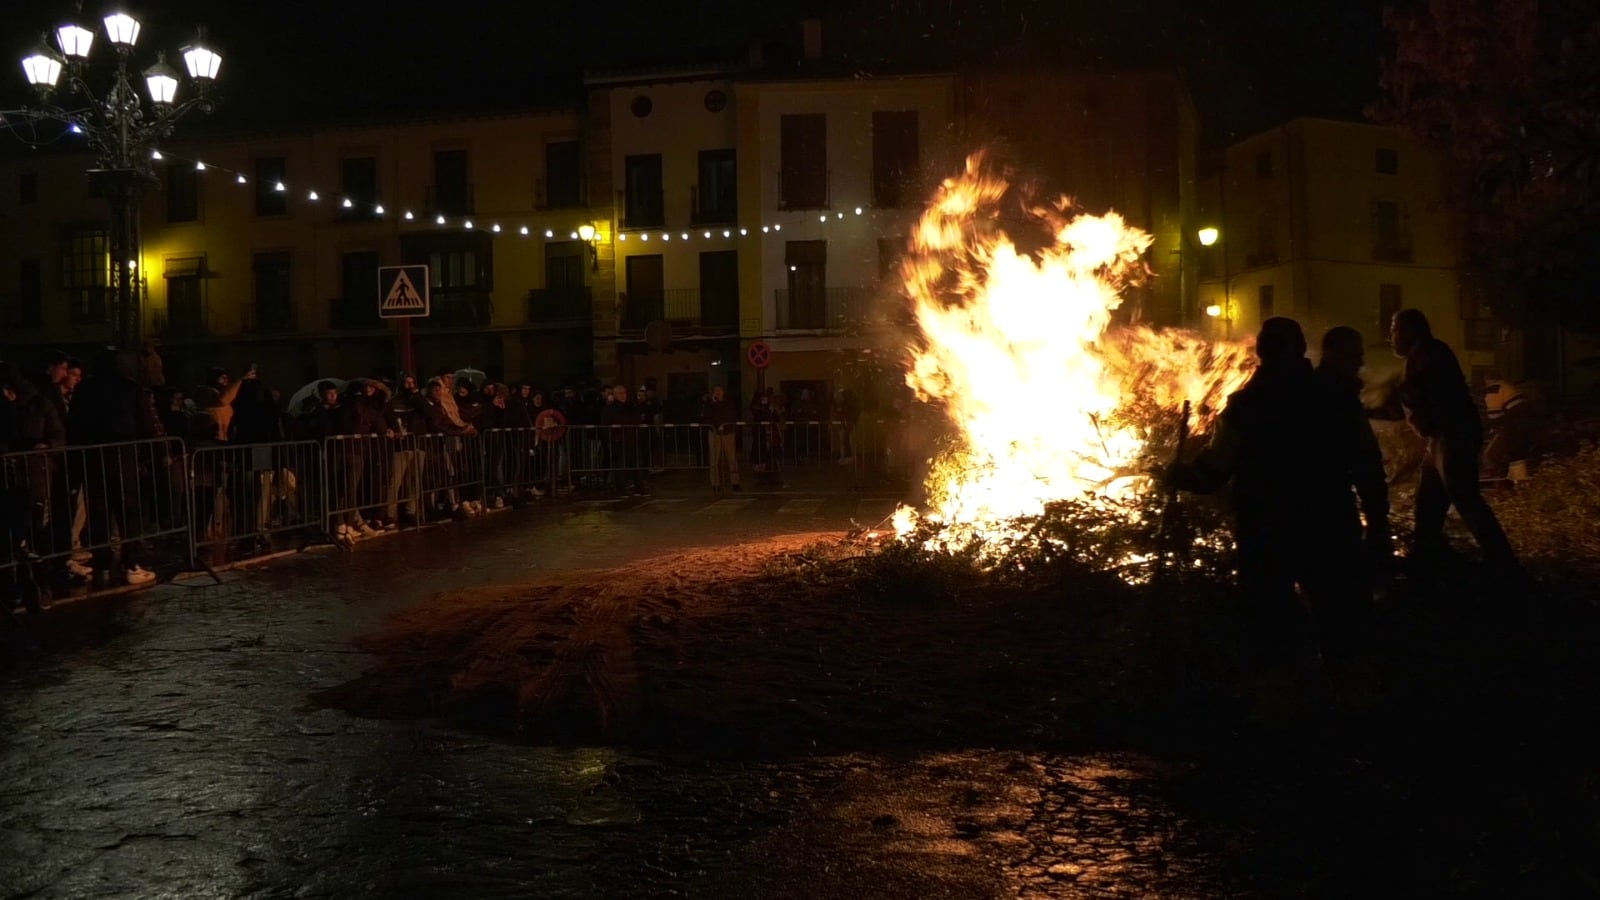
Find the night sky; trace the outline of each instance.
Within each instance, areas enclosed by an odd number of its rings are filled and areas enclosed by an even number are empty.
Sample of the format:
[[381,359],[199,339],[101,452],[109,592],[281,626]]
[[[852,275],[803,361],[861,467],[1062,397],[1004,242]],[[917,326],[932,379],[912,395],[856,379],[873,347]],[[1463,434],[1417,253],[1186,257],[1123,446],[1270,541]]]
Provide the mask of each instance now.
[[[969,64],[1051,62],[1095,68],[1177,65],[1187,70],[1204,117],[1207,144],[1223,143],[1296,114],[1356,115],[1375,92],[1383,38],[1379,0],[1195,0],[1133,0],[1118,4],[1072,0],[721,0],[535,4],[281,0],[276,3],[225,4],[198,0],[155,0],[138,6],[146,25],[139,65],[148,64],[156,47],[177,48],[197,23],[207,25],[224,56],[224,104],[213,125],[224,128],[388,116],[408,112],[558,105],[573,102],[581,71],[744,57],[752,35],[794,44],[798,20],[812,14],[825,18],[825,46],[868,74],[912,66],[943,68]],[[17,58],[70,4],[35,3],[0,26],[4,44]],[[0,109],[30,101],[19,66],[0,86]],[[783,49],[773,46],[767,59],[782,61]]]

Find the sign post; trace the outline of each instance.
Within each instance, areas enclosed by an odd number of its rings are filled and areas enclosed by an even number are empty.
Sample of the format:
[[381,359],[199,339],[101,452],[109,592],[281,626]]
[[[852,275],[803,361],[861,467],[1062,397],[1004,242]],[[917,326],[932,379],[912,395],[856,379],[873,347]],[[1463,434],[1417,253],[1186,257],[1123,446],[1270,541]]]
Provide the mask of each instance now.
[[428,317],[431,309],[430,282],[427,265],[378,267],[378,300],[380,319],[399,319],[400,362],[403,373],[415,375],[412,347],[411,319]]

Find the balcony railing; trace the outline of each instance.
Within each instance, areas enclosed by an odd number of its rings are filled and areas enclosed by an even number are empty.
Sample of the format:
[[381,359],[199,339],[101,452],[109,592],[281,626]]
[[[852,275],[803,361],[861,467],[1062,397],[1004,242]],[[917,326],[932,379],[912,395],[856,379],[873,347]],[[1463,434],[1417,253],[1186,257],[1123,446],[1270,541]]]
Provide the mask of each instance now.
[[435,289],[430,298],[430,313],[428,317],[415,320],[421,328],[438,328],[488,327],[491,323],[493,305],[489,295],[484,292],[446,292],[441,289]]
[[854,326],[867,324],[872,308],[872,291],[862,287],[829,287],[823,290],[791,291],[787,289],[776,289],[777,330],[842,331]]
[[618,191],[618,204],[624,212],[619,226],[624,229],[634,229],[662,227],[666,224],[664,192],[636,192]]
[[208,309],[203,305],[195,307],[183,308],[169,308],[154,315],[152,325],[152,336],[172,341],[193,341],[209,336]]
[[575,190],[568,186],[557,186],[553,191],[544,177],[536,178],[535,193],[535,209],[574,209],[587,207],[585,185],[580,181]]
[[714,225],[735,224],[737,220],[737,205],[736,196],[725,193],[708,196],[708,192],[704,191],[698,186],[690,186],[691,225]]
[[551,325],[574,324],[588,324],[592,322],[593,310],[591,289],[587,286],[532,289],[527,294],[527,321],[532,324]]
[[280,301],[254,303],[245,307],[245,332],[253,334],[279,334],[290,333],[296,331],[293,304],[288,299]]
[[345,299],[337,298],[328,301],[327,306],[330,311],[330,327],[337,330],[365,330],[378,329],[383,326],[383,321],[379,316],[377,304],[371,295]]
[[475,214],[475,184],[449,185],[442,187],[432,184],[425,189],[424,208],[430,212],[443,214],[449,216]]
[[1413,249],[1408,242],[1401,244],[1378,244],[1373,247],[1372,254],[1373,260],[1379,262],[1402,263],[1411,263],[1414,259]]
[[1254,268],[1276,265],[1279,261],[1279,257],[1275,247],[1266,249],[1259,249],[1246,255],[1246,268]]
[[825,170],[820,172],[801,168],[784,168],[779,171],[780,193],[780,208],[786,210],[831,209],[831,171]]
[[703,299],[701,291],[692,287],[652,292],[633,292],[620,294],[621,330],[624,334],[639,334],[653,321],[665,321],[671,324],[676,332],[698,335],[733,334],[738,330],[738,297],[712,297]]

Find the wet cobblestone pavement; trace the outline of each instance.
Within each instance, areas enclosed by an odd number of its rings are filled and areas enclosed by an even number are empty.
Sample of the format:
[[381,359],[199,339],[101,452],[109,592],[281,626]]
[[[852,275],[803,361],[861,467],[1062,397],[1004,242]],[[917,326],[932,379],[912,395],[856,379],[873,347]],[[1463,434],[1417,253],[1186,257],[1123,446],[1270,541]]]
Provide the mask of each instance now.
[[[1259,818],[1222,812],[1196,822],[1183,810],[1214,809],[1217,795],[1271,796],[1282,784],[1136,755],[974,747],[851,753],[745,762],[636,757],[610,748],[549,748],[501,741],[421,723],[369,720],[310,705],[307,695],[359,675],[370,660],[350,640],[376,628],[388,614],[441,590],[524,580],[537,571],[601,567],[685,546],[878,521],[893,502],[854,498],[757,496],[720,500],[691,495],[525,510],[363,544],[350,553],[319,551],[224,575],[222,586],[200,580],[54,610],[84,636],[75,649],[36,659],[0,684],[0,897],[793,897],[884,898],[1289,896],[1303,892],[1264,879],[1248,859],[1260,837]],[[1321,863],[1290,856],[1271,864],[1279,872]],[[1374,877],[1362,871],[1345,884],[1352,889]],[[1337,784],[1321,795],[1337,806]],[[1397,863],[1369,857],[1369,869]]]

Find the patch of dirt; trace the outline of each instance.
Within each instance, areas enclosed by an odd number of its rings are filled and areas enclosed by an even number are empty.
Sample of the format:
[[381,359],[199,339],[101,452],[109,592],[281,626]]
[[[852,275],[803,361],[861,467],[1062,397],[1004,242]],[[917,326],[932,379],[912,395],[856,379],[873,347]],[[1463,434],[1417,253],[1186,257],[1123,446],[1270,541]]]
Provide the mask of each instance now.
[[[851,565],[870,550],[837,534],[808,534],[732,546],[698,548],[598,571],[562,573],[534,583],[448,592],[393,616],[382,630],[357,641],[380,660],[367,675],[316,695],[316,701],[366,715],[391,718],[438,717],[471,727],[543,741],[610,741],[711,752],[750,749],[808,752],[874,746],[1011,739],[1096,689],[1096,679],[1079,676],[1089,642],[1118,636],[1118,627],[1092,628],[1097,612],[1110,608],[1087,589],[1069,604],[1059,590],[943,591],[897,595]],[[1132,593],[1111,587],[1110,593],[1125,603]]]

